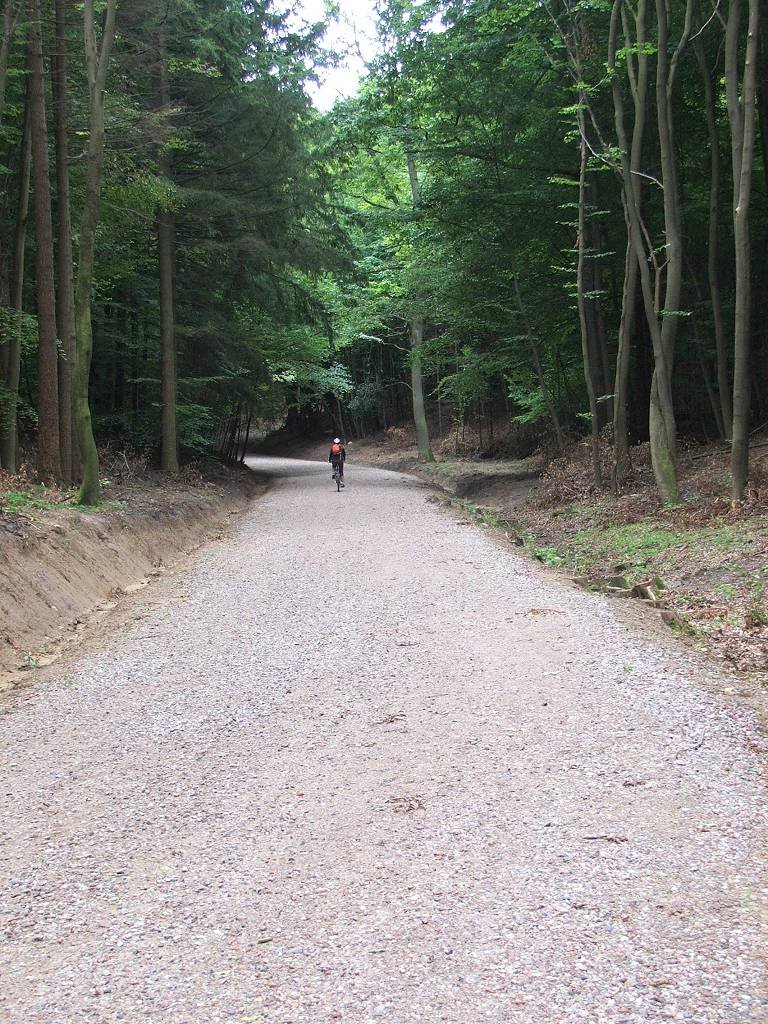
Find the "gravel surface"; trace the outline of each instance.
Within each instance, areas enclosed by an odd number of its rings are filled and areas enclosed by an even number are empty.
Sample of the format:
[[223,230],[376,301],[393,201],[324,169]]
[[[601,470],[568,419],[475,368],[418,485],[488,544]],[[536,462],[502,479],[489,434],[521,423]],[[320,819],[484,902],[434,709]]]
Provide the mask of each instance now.
[[326,466],[258,459],[276,480],[232,536],[210,545],[188,566],[134,598],[136,619],[109,637],[108,648],[77,663],[72,674],[40,685],[0,705],[2,804],[0,811],[0,1020],[5,1024],[215,1024],[321,1024],[325,1022],[404,1024],[643,1024],[665,1020],[705,1024],[768,1021],[768,810],[763,739],[749,714],[699,686],[698,668],[619,623],[608,601],[571,590],[427,501],[428,490],[399,474],[348,467],[348,488],[337,495]]

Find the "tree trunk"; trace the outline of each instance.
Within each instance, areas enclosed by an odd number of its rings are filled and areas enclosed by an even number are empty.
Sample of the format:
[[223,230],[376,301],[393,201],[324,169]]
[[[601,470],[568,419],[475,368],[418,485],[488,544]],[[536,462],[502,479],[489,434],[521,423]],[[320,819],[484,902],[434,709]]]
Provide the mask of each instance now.
[[[627,243],[614,392],[614,455],[613,482],[614,490],[618,491],[631,469],[629,453],[628,420],[629,382],[632,340],[636,323],[638,268],[633,242],[633,221],[628,199],[625,195],[623,204],[627,229]],[[627,71],[633,100],[634,114],[631,144],[627,158],[627,170],[625,186],[631,189],[633,205],[639,214],[642,209],[642,178],[640,174],[647,114],[648,72],[648,55],[645,48],[646,38],[645,0],[637,8],[634,37],[630,36],[629,19],[624,15],[625,48],[636,45],[636,54],[627,53]]]
[[174,259],[173,255],[174,239],[174,226],[172,214],[161,210],[157,216],[160,304],[161,393],[161,467],[164,472],[178,473],[178,452],[176,410],[176,349],[174,295]]
[[757,52],[759,20],[759,0],[749,0],[748,30],[743,75],[740,89],[738,61],[741,14],[741,0],[731,0],[726,32],[725,63],[726,97],[731,131],[733,178],[733,213],[735,260],[733,427],[731,458],[731,487],[733,500],[741,500],[745,497],[749,467],[749,423],[751,386],[749,368],[751,305],[751,261],[749,223],[755,136],[755,115]]
[[615,377],[613,429],[614,435],[614,462],[612,480],[614,491],[618,492],[630,473],[631,465],[629,453],[628,416],[629,381],[631,350],[631,343],[636,303],[638,269],[632,245],[628,243],[626,252],[624,280]]
[[[411,378],[413,413],[419,456],[424,461],[433,463],[434,457],[431,448],[425,409],[420,348],[423,344],[424,322],[422,317],[417,313],[412,316],[410,324],[411,359]],[[411,153],[407,153],[406,157],[414,211],[418,210],[420,202],[420,189],[415,161]]]
[[7,398],[7,406],[0,416],[0,464],[8,472],[15,473],[17,468],[17,411],[19,387],[21,354],[21,319],[25,261],[25,254],[30,191],[31,163],[31,128],[28,97],[25,106],[24,126],[19,166],[19,188],[11,285],[11,306],[18,319],[8,341],[8,359],[5,383]]
[[671,469],[675,476],[674,494],[666,500],[677,500],[676,467],[676,429],[671,392],[675,345],[680,315],[683,261],[682,218],[679,191],[677,156],[674,137],[672,101],[676,68],[691,33],[693,9],[691,0],[687,1],[685,27],[680,41],[670,61],[668,54],[670,45],[667,0],[656,0],[658,31],[656,102],[663,189],[665,249],[664,295],[663,308],[659,307],[656,315],[661,315],[660,334],[664,360],[655,359],[650,405],[649,425],[652,461],[657,479],[661,476],[668,482]]
[[[716,350],[717,379],[720,407],[720,419],[727,439],[731,438],[732,422],[732,408],[724,314],[721,294],[719,269],[721,169],[720,142],[717,121],[716,98],[712,75],[708,66],[703,40],[698,31],[694,39],[694,48],[703,84],[710,154],[710,183],[708,237],[708,277]],[[701,15],[697,9],[698,21]]]
[[423,319],[419,316],[414,316],[411,321],[410,328],[411,352],[411,377],[413,412],[419,456],[423,461],[430,462],[435,461],[431,450],[429,434],[425,410],[420,352],[423,341]]
[[[160,208],[157,213],[157,225],[159,276],[161,376],[161,469],[168,473],[178,473],[178,450],[176,404],[177,382],[175,312],[174,303],[174,263],[175,227],[172,212]],[[158,62],[157,95],[158,110],[167,111],[170,105],[170,95],[162,30],[157,36]],[[172,171],[170,159],[162,143],[157,157],[161,175],[170,179]]]
[[588,156],[585,120],[583,114],[583,105],[586,99],[582,94],[580,98],[580,110],[578,116],[580,139],[580,163],[578,205],[577,269],[576,291],[580,325],[583,368],[588,397],[591,425],[591,444],[593,477],[595,486],[602,487],[602,477],[599,435],[600,431],[599,412],[595,387],[596,371],[593,361],[594,346],[591,342],[585,294],[586,225],[587,179],[587,166]]
[[130,402],[131,406],[131,420],[134,432],[137,432],[141,405],[141,394],[139,380],[143,374],[145,354],[143,332],[144,324],[142,310],[135,309],[133,321],[134,325],[133,338],[131,382]]
[[74,431],[72,384],[76,359],[76,344],[74,314],[74,288],[69,173],[66,13],[65,0],[55,0],[56,40],[52,57],[52,79],[56,151],[57,195],[57,255],[58,273],[57,320],[62,349],[59,361],[59,424],[62,473],[65,482],[70,483],[74,475],[75,458],[73,441]]
[[36,241],[36,287],[38,326],[38,472],[40,479],[46,482],[57,482],[62,478],[59,448],[58,381],[57,365],[58,361],[53,254],[53,235],[44,80],[42,40],[39,0],[29,0],[28,7],[29,24],[28,79],[32,142]]
[[81,504],[94,505],[100,500],[99,464],[92,427],[89,400],[89,380],[93,341],[91,310],[96,233],[99,221],[105,137],[104,132],[104,111],[106,77],[115,30],[116,0],[107,0],[100,48],[97,44],[95,32],[94,0],[84,0],[84,37],[90,101],[89,136],[86,164],[86,192],[80,227],[80,245],[75,300],[75,315],[77,355],[74,395],[76,422],[82,470],[82,481],[78,499]]
[[[649,418],[649,428],[654,475],[661,498],[666,502],[675,502],[679,497],[676,466],[676,433],[671,388],[671,374],[667,366],[665,340],[660,323],[656,295],[651,279],[640,208],[637,201],[629,158],[624,117],[623,99],[615,65],[618,39],[618,27],[623,5],[622,0],[615,0],[612,14],[609,41],[608,66],[611,77],[615,124],[621,157],[621,181],[630,223],[629,235],[638,265],[644,309],[653,345],[654,359],[654,383],[652,389]],[[638,2],[638,25],[645,16],[645,1]],[[638,102],[644,104],[646,100],[638,95]]]
[[600,394],[603,400],[598,402],[602,426],[613,417],[612,377],[603,304],[603,277],[602,254],[606,248],[599,215],[600,207],[600,194],[598,176],[593,172],[589,175],[588,190],[589,207],[586,225],[589,278],[589,291],[593,294],[589,301],[594,316],[594,328],[599,370],[598,379]]
[[252,422],[252,407],[248,407],[247,419],[241,456],[239,462],[244,465],[247,452],[249,441]]
[[[5,99],[8,74],[8,60],[15,33],[22,0],[5,0],[2,16],[2,27],[0,41],[0,127],[2,124],[5,107]],[[0,337],[0,388],[6,385],[10,372],[10,358],[11,330],[6,338]],[[4,306],[7,302],[6,282],[6,269],[4,247],[5,239],[0,232],[0,264],[3,282],[0,292],[0,301]],[[2,418],[6,415],[5,407],[9,399],[0,392],[0,436],[3,432]],[[2,205],[5,206],[7,190],[3,189]]]

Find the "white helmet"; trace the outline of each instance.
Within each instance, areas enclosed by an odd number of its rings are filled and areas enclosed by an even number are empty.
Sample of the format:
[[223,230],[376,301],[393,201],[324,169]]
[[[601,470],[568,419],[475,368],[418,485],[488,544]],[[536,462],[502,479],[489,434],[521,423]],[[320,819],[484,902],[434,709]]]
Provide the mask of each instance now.
[[338,444],[340,444],[341,443],[339,438],[337,437],[335,438],[333,443]]

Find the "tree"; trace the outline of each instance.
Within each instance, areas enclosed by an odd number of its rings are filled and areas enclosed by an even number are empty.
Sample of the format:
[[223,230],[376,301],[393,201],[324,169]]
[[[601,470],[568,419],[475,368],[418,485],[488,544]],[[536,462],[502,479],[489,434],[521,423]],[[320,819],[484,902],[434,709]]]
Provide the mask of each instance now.
[[36,238],[36,285],[38,328],[38,470],[40,478],[46,482],[57,482],[62,478],[59,441],[58,359],[53,252],[53,234],[44,77],[42,32],[39,0],[28,0],[29,30],[28,57],[30,115],[33,164],[35,232]]
[[[173,213],[166,205],[161,205],[157,212],[157,235],[160,307],[161,395],[162,410],[161,425],[161,467],[165,472],[174,473],[178,471],[178,450],[176,416],[177,389],[175,302],[174,296],[175,234]],[[161,26],[155,36],[157,51],[157,109],[167,113],[170,107],[170,95],[164,37],[164,30]],[[172,175],[171,160],[165,145],[161,143],[158,156],[159,172],[165,178],[170,180]]]
[[731,0],[726,31],[725,58],[725,78],[728,112],[731,134],[733,194],[733,217],[735,256],[734,366],[732,449],[731,461],[732,497],[736,500],[744,499],[749,473],[749,420],[751,385],[750,375],[751,279],[750,215],[755,135],[755,112],[759,16],[759,0],[749,0],[747,36],[743,72],[739,82],[738,58],[742,0]]
[[720,269],[720,223],[722,199],[722,185],[720,139],[717,118],[717,100],[712,71],[709,66],[704,43],[701,11],[698,2],[695,7],[697,28],[693,38],[693,46],[700,71],[703,88],[710,157],[710,173],[707,276],[712,307],[713,330],[715,338],[718,392],[724,436],[730,439],[733,419],[728,362],[728,350],[726,337],[725,316],[723,308]]
[[58,365],[60,454],[63,480],[72,483],[75,468],[74,433],[74,408],[72,384],[76,361],[76,342],[74,308],[74,280],[70,194],[68,127],[67,40],[66,0],[54,0],[55,16],[55,43],[52,54],[52,79],[55,137],[57,194],[56,198],[57,224],[56,252],[57,256],[57,322],[61,343],[61,351]]
[[105,89],[110,56],[114,38],[117,0],[108,0],[99,44],[97,39],[94,8],[94,0],[85,0],[83,11],[84,40],[89,92],[89,135],[86,162],[86,180],[85,197],[80,224],[80,239],[75,302],[77,357],[75,388],[75,414],[82,469],[82,482],[78,499],[81,504],[96,505],[100,498],[98,454],[92,428],[89,400],[89,379],[93,346],[91,310],[96,233],[99,221],[104,148]]
[[[424,339],[424,318],[417,308],[411,315],[410,322],[411,366],[411,380],[414,422],[416,430],[417,444],[420,456],[426,462],[435,461],[430,447],[429,432],[425,412],[421,360],[421,351]],[[418,215],[420,200],[420,190],[415,160],[412,152],[406,152],[406,160],[414,214]],[[414,299],[418,304],[418,295]]]
[[0,410],[0,465],[12,474],[17,470],[17,413],[21,356],[23,294],[28,213],[29,209],[31,166],[32,162],[30,113],[28,98],[24,104],[24,116],[19,161],[19,176],[17,210],[14,237],[10,293],[12,317],[6,345],[7,357],[5,368],[5,399]]

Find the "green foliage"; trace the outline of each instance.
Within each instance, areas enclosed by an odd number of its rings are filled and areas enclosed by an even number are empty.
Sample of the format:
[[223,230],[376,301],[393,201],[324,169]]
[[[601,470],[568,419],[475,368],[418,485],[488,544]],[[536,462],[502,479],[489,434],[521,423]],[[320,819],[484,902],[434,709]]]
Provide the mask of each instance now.
[[534,555],[537,559],[550,567],[558,567],[562,565],[565,560],[564,556],[560,554],[559,550],[553,546],[538,547],[534,546],[531,550]]
[[751,583],[746,610],[745,619],[747,626],[751,628],[759,628],[768,626],[768,602],[766,598],[766,580],[760,576],[756,576]]
[[[122,441],[134,447],[158,448],[160,428],[160,384],[158,258],[154,226],[158,210],[173,214],[175,230],[175,310],[178,351],[178,432],[181,449],[193,455],[214,443],[221,425],[236,408],[249,409],[256,422],[279,420],[295,405],[296,388],[303,389],[301,404],[321,404],[326,395],[346,395],[352,387],[346,370],[333,357],[325,303],[329,289],[327,268],[341,265],[345,239],[333,213],[319,116],[310,111],[303,88],[318,52],[318,26],[299,33],[274,4],[244,5],[237,0],[174,0],[164,14],[147,0],[122,7],[108,98],[106,166],[95,283],[92,412],[98,439]],[[162,30],[172,106],[159,109],[157,96],[158,33]],[[74,209],[83,201],[80,166],[73,172]],[[77,94],[73,122],[82,124],[82,94]]]
[[32,511],[42,511],[49,510],[62,504],[60,495],[57,491],[55,499],[49,496],[49,490],[43,485],[37,485],[28,489],[7,491],[0,493],[0,508],[5,511],[13,513],[22,513]]

